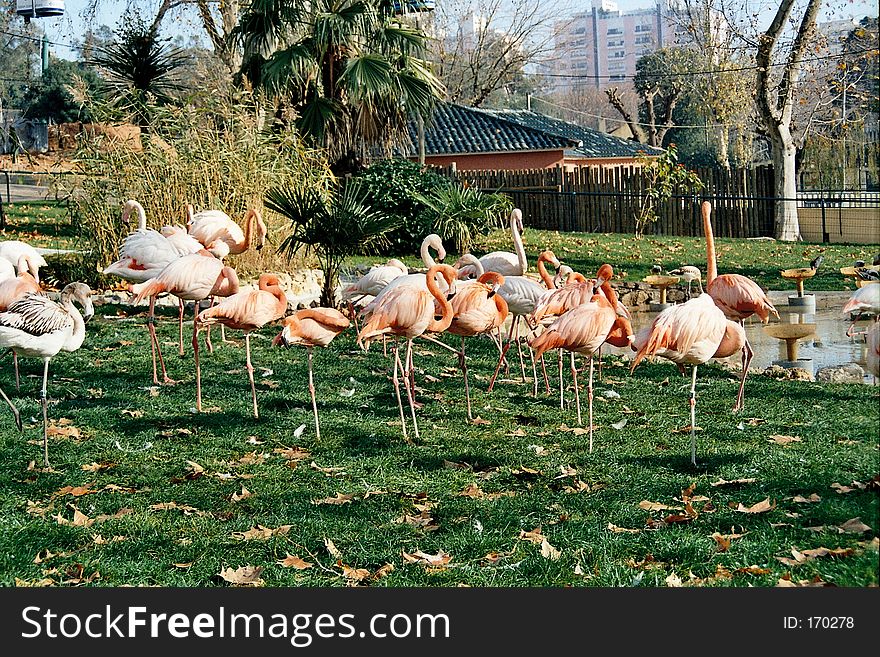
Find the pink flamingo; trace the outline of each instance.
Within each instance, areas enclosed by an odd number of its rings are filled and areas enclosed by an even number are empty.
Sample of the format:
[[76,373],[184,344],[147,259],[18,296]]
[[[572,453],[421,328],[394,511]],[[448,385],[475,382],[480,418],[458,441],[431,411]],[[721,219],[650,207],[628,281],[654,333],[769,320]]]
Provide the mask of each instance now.
[[[465,348],[465,337],[471,337],[496,331],[505,322],[509,311],[507,302],[498,293],[499,288],[505,284],[505,277],[495,272],[487,272],[480,276],[476,283],[460,287],[451,301],[453,316],[447,332],[461,337],[461,349],[458,355],[460,368],[462,370],[467,402],[467,415],[469,420],[473,419],[469,394]],[[502,365],[499,359],[498,368]]]
[[[399,388],[398,370],[403,370],[416,439],[419,438],[413,395],[409,382],[412,370],[412,342],[415,337],[423,336],[427,333],[440,333],[449,328],[453,317],[453,310],[446,293],[441,291],[435,278],[436,274],[441,274],[449,288],[448,296],[453,296],[456,290],[455,285],[457,270],[448,265],[434,265],[426,274],[426,290],[417,285],[398,285],[384,294],[365,325],[358,334],[357,342],[366,351],[373,339],[387,334],[404,337],[407,343],[406,368],[401,365],[398,347],[394,345],[394,368],[393,381],[399,407],[404,440],[408,440]],[[435,302],[440,307],[441,319],[435,319]]]
[[[250,333],[284,316],[288,303],[285,293],[280,286],[280,280],[276,274],[265,273],[260,276],[256,290],[238,292],[228,297],[222,302],[199,313],[196,320],[199,324],[206,326],[216,323],[220,323],[230,328],[244,330],[246,354],[246,367],[251,388],[254,417],[259,418],[250,349]],[[197,409],[202,405],[200,397],[197,401]]]
[[704,293],[682,304],[674,305],[661,312],[651,324],[636,335],[632,348],[637,351],[631,369],[631,373],[644,357],[658,355],[674,362],[683,373],[685,365],[693,365],[689,403],[691,418],[691,451],[692,463],[696,466],[695,447],[696,442],[695,431],[695,391],[698,365],[706,363],[710,358],[724,358],[742,349],[746,339],[744,329],[741,324],[727,319],[709,294]]
[[[771,313],[778,318],[779,314],[764,292],[753,280],[738,274],[728,274],[718,275],[714,239],[710,218],[711,204],[705,200],[701,207],[703,222],[707,243],[707,280],[706,291],[728,319],[742,323],[748,316],[756,315],[766,324]],[[753,351],[747,337],[742,345],[742,374],[739,388],[733,411],[742,409],[744,401],[744,388],[749,366],[753,356]]]
[[14,267],[18,267],[21,272],[21,263],[23,257],[26,264],[26,270],[29,271],[36,281],[39,282],[39,269],[48,265],[42,255],[32,246],[24,242],[17,240],[9,240],[5,241],[0,241],[0,259],[5,260]]
[[[235,270],[231,267],[223,265],[223,262],[204,250],[197,253],[179,257],[171,262],[155,277],[147,281],[132,286],[132,291],[136,294],[135,303],[139,303],[145,298],[150,298],[151,309],[158,294],[168,292],[182,299],[194,301],[193,343],[196,372],[197,400],[201,400],[201,390],[198,339],[198,324],[196,317],[199,311],[199,302],[210,296],[229,296],[238,292],[239,284]],[[200,410],[200,402],[196,408]],[[157,350],[159,346],[156,340]]]
[[316,431],[316,438],[320,441],[320,429],[313,374],[313,347],[326,347],[339,334],[350,326],[350,320],[335,308],[302,309],[284,319],[282,331],[273,339],[273,346],[282,345],[286,347],[293,345],[302,345],[306,347],[308,354],[308,367],[309,371],[308,382],[312,404]]
[[[6,311],[12,303],[30,293],[40,293],[40,287],[37,281],[29,271],[29,263],[26,255],[22,255],[19,259],[18,267],[19,273],[17,277],[0,280],[0,312]],[[16,385],[16,390],[20,390],[20,378],[18,360],[18,354],[13,350],[13,357]]]
[[245,231],[224,212],[217,210],[206,210],[194,213],[192,205],[187,205],[187,228],[190,235],[203,244],[205,248],[221,260],[228,255],[238,255],[250,248],[253,236],[257,238],[256,250],[260,250],[264,245],[268,230],[258,209],[252,208],[247,211],[244,219]]
[[569,350],[571,359],[571,365],[577,409],[578,424],[582,424],[575,352],[590,357],[589,380],[588,386],[590,453],[593,445],[593,357],[604,342],[617,339],[617,335],[622,332],[628,339],[632,332],[628,318],[618,315],[617,306],[617,297],[609,282],[614,273],[609,265],[603,265],[600,269],[591,300],[562,314],[548,329],[534,339],[531,344],[538,358],[550,349]]
[[[510,228],[515,252],[494,251],[479,258],[480,262],[485,272],[493,271],[506,276],[520,276],[525,274],[528,268],[528,263],[521,235],[523,231],[522,214],[520,209],[514,208],[510,215]],[[459,273],[459,277],[466,277],[473,273],[468,267]]]

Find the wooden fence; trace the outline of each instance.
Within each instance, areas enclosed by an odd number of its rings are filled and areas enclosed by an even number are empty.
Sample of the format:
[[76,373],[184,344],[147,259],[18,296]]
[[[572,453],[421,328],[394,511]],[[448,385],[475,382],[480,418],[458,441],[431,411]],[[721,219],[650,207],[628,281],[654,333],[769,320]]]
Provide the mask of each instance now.
[[[456,170],[454,166],[436,169],[441,173],[484,191],[496,191],[508,194],[523,213],[524,223],[530,227],[563,231],[634,233],[640,203],[646,184],[639,167],[584,167],[566,172],[562,167],[528,170]],[[646,234],[689,236],[702,236],[702,226],[699,209],[702,200],[709,200],[713,206],[713,228],[717,236],[738,238],[772,236],[774,225],[773,173],[770,167],[726,171],[709,168],[696,170],[706,188],[695,195],[674,197],[658,209],[659,220],[645,229]]]

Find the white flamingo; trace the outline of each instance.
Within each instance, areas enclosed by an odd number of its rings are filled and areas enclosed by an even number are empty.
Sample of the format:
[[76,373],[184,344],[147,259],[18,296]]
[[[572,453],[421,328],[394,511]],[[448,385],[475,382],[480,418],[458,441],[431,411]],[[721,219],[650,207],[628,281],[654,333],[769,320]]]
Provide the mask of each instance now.
[[[520,209],[516,208],[510,214],[510,228],[515,252],[496,251],[487,254],[479,258],[485,272],[496,272],[506,276],[521,276],[525,274],[528,268],[528,263],[521,235],[523,230],[522,215]],[[464,278],[474,273],[469,267],[460,272],[459,276]]]
[[4,258],[0,260],[0,282],[11,279],[16,277],[16,272],[15,268],[12,263]]
[[[42,406],[44,462],[49,467],[48,454],[47,385],[49,362],[59,351],[76,351],[82,344],[85,337],[85,324],[94,314],[90,288],[83,283],[70,283],[62,290],[60,302],[56,303],[42,294],[30,293],[15,302],[4,312],[0,313],[0,348],[10,349],[19,356],[41,358],[44,363],[42,385],[40,396]],[[12,410],[18,429],[23,430],[19,411],[1,389],[0,394]],[[74,300],[82,306],[84,315],[73,305]]]
[[376,296],[390,283],[394,280],[409,273],[408,267],[401,261],[397,259],[390,259],[383,265],[374,266],[367,272],[343,291],[343,299],[350,300],[365,296]]
[[39,281],[39,268],[47,266],[46,260],[39,254],[35,248],[24,242],[16,240],[0,241],[0,259],[7,260],[14,268],[19,262],[23,256],[27,265],[27,269],[36,280]]
[[[427,291],[426,273],[415,273],[396,277],[381,290],[370,303],[361,310],[360,314],[367,317],[378,305],[382,299],[393,289],[400,285],[415,286]],[[424,238],[420,248],[420,257],[428,270],[438,264],[431,255],[430,249],[437,251],[437,259],[441,261],[445,259],[446,253],[441,237],[436,234],[430,234]],[[448,289],[448,285],[442,276],[437,276],[436,278],[440,291],[444,292]]]

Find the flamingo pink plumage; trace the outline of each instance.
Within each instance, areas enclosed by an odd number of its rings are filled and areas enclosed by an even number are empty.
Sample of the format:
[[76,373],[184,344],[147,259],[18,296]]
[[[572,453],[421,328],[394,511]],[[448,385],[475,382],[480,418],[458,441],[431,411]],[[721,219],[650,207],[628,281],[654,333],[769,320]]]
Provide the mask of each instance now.
[[[398,285],[384,294],[372,312],[370,318],[358,334],[358,344],[366,351],[372,340],[380,336],[391,335],[404,337],[407,343],[406,368],[402,367],[397,346],[394,347],[394,369],[393,380],[399,407],[404,439],[407,439],[405,420],[399,390],[398,370],[403,369],[416,438],[419,437],[413,396],[414,392],[409,384],[412,370],[412,342],[414,338],[429,333],[444,332],[452,322],[453,310],[446,293],[441,291],[436,280],[436,275],[441,274],[449,287],[449,296],[455,295],[457,270],[448,265],[433,265],[426,274],[426,290],[418,285]],[[441,312],[440,320],[435,319],[435,301]]]
[[705,363],[711,358],[726,357],[742,349],[745,342],[745,331],[739,323],[728,320],[709,294],[705,293],[682,304],[674,305],[661,312],[650,325],[646,327],[635,336],[633,347],[637,352],[632,364],[631,371],[647,356],[657,355],[673,361],[682,370],[684,365],[693,365],[690,395],[691,430],[691,460],[696,466],[695,447],[695,390],[698,365]]
[[317,439],[320,440],[320,428],[313,376],[313,347],[326,347],[338,335],[350,326],[350,320],[334,308],[320,308],[302,309],[284,319],[282,331],[273,340],[273,346],[282,345],[286,347],[293,345],[301,345],[306,347],[308,353],[309,387],[313,410]]
[[[473,419],[469,394],[465,348],[465,338],[494,332],[503,324],[509,314],[508,303],[498,293],[499,288],[505,284],[505,277],[495,272],[486,272],[473,283],[459,288],[456,294],[451,301],[453,316],[447,332],[461,337],[461,350],[459,354],[459,364],[463,374],[467,405],[467,415],[469,420]],[[499,359],[498,369],[502,365]]]
[[[728,274],[718,275],[714,239],[710,218],[711,204],[705,200],[701,207],[704,228],[707,244],[707,280],[706,291],[728,319],[740,322],[755,314],[766,324],[771,314],[778,318],[779,314],[764,292],[753,280],[738,274]],[[736,400],[733,410],[741,410],[744,402],[744,387],[753,353],[750,343],[745,339],[742,349],[742,375]]]
[[[220,323],[230,328],[245,331],[246,367],[251,388],[254,417],[259,417],[250,350],[250,333],[283,316],[287,309],[287,298],[280,286],[280,279],[276,274],[264,273],[259,278],[258,289],[238,292],[228,297],[220,303],[199,313],[196,320],[199,324],[207,326],[216,323]],[[197,403],[198,408],[201,404],[201,398]]]
[[187,212],[188,216],[187,227],[189,234],[203,244],[205,248],[221,260],[228,255],[235,255],[240,254],[250,248],[253,236],[257,238],[255,249],[259,250],[263,247],[268,230],[258,209],[252,208],[247,211],[244,219],[245,231],[224,212],[217,210],[206,210],[194,213],[192,205],[187,205]]
[[[198,313],[198,302],[210,296],[230,296],[238,291],[239,283],[235,270],[228,266],[208,252],[204,250],[197,253],[179,257],[171,262],[154,278],[131,287],[136,296],[134,302],[139,303],[145,298],[150,298],[151,309],[157,295],[165,292],[173,294],[181,299],[194,301],[193,345],[196,371],[197,399],[201,399],[199,354],[198,345],[198,323],[194,318]],[[155,330],[151,326],[153,336]],[[159,346],[156,340],[157,350]]]

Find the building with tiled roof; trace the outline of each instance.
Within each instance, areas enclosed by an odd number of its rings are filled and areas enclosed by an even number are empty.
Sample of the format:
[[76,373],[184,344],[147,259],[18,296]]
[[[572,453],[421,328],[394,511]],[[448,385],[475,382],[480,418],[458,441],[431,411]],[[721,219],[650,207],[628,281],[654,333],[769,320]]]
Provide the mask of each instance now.
[[[563,166],[568,169],[579,166],[634,164],[641,153],[660,155],[661,150],[619,138],[527,110],[487,110],[466,107],[450,103],[441,103],[435,109],[431,120],[425,124],[425,164],[444,166],[454,163],[459,170],[519,170]],[[409,129],[411,143],[404,154],[412,160],[418,158],[418,128],[413,121]]]

